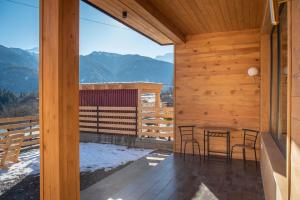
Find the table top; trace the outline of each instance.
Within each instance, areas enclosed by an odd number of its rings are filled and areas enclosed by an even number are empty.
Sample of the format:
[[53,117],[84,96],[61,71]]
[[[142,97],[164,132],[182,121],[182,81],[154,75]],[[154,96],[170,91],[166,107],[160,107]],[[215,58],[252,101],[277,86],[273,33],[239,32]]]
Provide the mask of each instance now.
[[228,127],[213,127],[201,126],[197,126],[197,128],[199,128],[209,131],[213,131],[218,132],[216,131],[223,132],[232,131],[236,131],[239,129]]
[[224,132],[231,131],[229,132],[235,131],[239,131],[242,129],[239,129],[231,127],[226,127],[210,126],[202,126],[194,124],[191,124],[187,125],[182,125],[177,127],[194,127],[198,129],[202,129],[211,131],[215,131],[218,132],[216,131]]

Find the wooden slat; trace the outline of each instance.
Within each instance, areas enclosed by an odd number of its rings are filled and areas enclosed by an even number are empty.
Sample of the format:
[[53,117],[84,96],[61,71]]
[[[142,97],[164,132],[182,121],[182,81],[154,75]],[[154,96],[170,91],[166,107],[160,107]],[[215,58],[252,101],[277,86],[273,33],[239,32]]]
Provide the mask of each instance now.
[[82,121],[97,121],[97,117],[79,117],[79,120]]
[[141,113],[140,112],[139,117],[156,117],[156,113]]
[[80,106],[79,109],[83,111],[86,110],[97,110],[97,106]]
[[105,110],[103,111],[136,111],[136,107],[99,107],[99,110],[101,111]]
[[164,107],[160,110],[163,112],[174,112],[174,108],[172,107]]
[[14,122],[27,121],[31,120],[36,121],[38,121],[38,116],[24,116],[26,117],[21,117],[5,118],[0,118],[0,123],[9,123]]
[[99,122],[113,122],[128,123],[136,123],[136,119],[132,119],[120,118],[107,118],[99,117]]
[[97,116],[97,112],[84,112],[82,111],[78,113],[80,114],[78,115],[83,116]]
[[143,126],[139,128],[144,129],[155,130],[164,131],[173,131],[173,127],[164,127],[150,126]]
[[171,121],[160,119],[143,119],[142,122],[144,124],[148,123],[157,124],[173,124],[174,122],[172,119]]
[[104,116],[119,117],[136,117],[136,113],[115,113],[105,112],[101,112],[100,111],[99,116]]
[[142,113],[144,111],[150,111],[155,112],[155,107],[142,107],[141,111],[142,109]]
[[9,131],[1,133],[0,132],[0,136],[7,136],[13,134],[22,133],[26,133],[39,131],[39,128],[33,128],[31,129],[23,129],[19,130]]
[[11,129],[20,128],[24,128],[32,126],[37,126],[38,124],[38,122],[32,122],[30,123],[22,123],[16,124],[2,125],[1,124],[0,129]]
[[84,128],[80,127],[80,131],[89,132],[97,132],[97,129],[95,128]]
[[89,126],[93,127],[93,126],[97,127],[97,123],[92,123],[84,122],[80,122],[79,125],[82,126]]
[[134,131],[117,130],[103,129],[99,129],[100,134],[101,133],[105,133],[120,134],[130,135],[134,135],[137,133]]
[[39,134],[34,134],[30,135],[24,136],[24,140],[29,140],[38,139],[39,138]]
[[132,125],[120,124],[108,124],[100,123],[99,126],[100,130],[101,128],[102,127],[113,128],[117,128],[132,129],[136,129],[136,125]]
[[27,147],[35,145],[38,145],[40,141],[40,139],[34,139],[36,140],[28,141],[23,142],[22,147]]
[[172,113],[163,113],[165,114],[161,114],[160,117],[163,118],[173,118],[174,116],[174,114]]
[[145,136],[154,137],[158,137],[173,138],[173,133],[167,133],[151,132],[138,132],[138,135],[143,136],[141,135]]

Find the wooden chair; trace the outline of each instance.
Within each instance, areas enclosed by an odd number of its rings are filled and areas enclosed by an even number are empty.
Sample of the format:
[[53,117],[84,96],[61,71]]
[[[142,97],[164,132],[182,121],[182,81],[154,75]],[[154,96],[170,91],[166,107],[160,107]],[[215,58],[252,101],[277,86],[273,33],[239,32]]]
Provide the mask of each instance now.
[[250,129],[243,129],[244,133],[243,134],[243,143],[241,144],[236,144],[232,146],[231,151],[231,158],[232,160],[232,156],[234,148],[241,148],[243,152],[243,158],[245,164],[246,158],[246,149],[252,150],[254,151],[256,164],[257,166],[257,159],[256,148],[256,144],[257,138],[259,134],[259,131]]
[[194,134],[195,127],[194,125],[191,125],[187,126],[178,126],[180,135],[180,155],[182,155],[182,146],[184,143],[184,159],[185,161],[186,146],[188,143],[192,143],[193,154],[193,158],[195,154],[194,149],[194,144],[197,144],[199,152],[200,160],[201,160],[200,146],[199,142],[195,139]]
[[24,134],[11,134],[13,135],[9,135],[2,139],[0,139],[0,169],[7,169],[7,165],[11,163],[16,163],[20,161],[18,159],[20,152],[24,139]]

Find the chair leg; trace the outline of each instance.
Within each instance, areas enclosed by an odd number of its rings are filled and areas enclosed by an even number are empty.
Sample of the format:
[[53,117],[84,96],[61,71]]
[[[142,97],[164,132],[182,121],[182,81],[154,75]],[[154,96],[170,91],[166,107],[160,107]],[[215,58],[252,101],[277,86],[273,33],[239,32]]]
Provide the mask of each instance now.
[[245,148],[243,148],[243,155],[244,167],[246,162],[246,157]]
[[234,147],[232,146],[230,154],[231,162],[232,160],[233,151]]
[[185,159],[186,149],[186,145],[187,143],[185,141],[184,148],[184,161]]
[[201,160],[201,154],[200,147],[199,143],[197,143],[198,147],[200,160]]
[[258,165],[257,158],[256,149],[254,147],[254,152],[255,156],[256,168]]
[[182,144],[182,139],[181,137],[180,146],[180,156],[182,156],[182,146],[183,142]]
[[194,142],[192,142],[192,146],[193,150],[192,149],[193,155],[193,160],[194,158],[195,153],[194,150]]

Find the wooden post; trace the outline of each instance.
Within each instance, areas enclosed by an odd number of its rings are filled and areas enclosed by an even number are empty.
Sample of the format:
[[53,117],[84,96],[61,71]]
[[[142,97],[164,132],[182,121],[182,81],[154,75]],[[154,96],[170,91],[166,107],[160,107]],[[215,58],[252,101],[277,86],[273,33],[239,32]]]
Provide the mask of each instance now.
[[41,157],[40,168],[41,172],[40,185],[40,199],[43,200],[76,200],[80,199],[79,170],[79,80],[78,76],[79,54],[79,0],[42,0],[40,4],[40,63],[39,76],[40,80],[39,84],[40,106],[40,128],[41,136],[40,145]]
[[[160,91],[157,91],[155,94],[155,119],[156,119],[158,123],[156,124],[158,128],[160,126],[159,122],[161,114],[160,116],[160,100],[161,102],[160,97]],[[160,131],[159,129],[155,132],[157,132],[157,137],[161,136],[160,135]]]
[[260,88],[260,118],[260,131],[264,133],[265,133],[269,132],[270,120],[270,76],[271,71],[270,56],[271,52],[270,45],[270,34],[263,34],[265,35],[261,35],[260,52],[260,57],[261,55],[260,62],[260,66],[261,64],[260,71],[261,75]]
[[137,110],[137,135],[140,136],[141,136],[142,130],[142,119],[143,121],[142,112],[142,106],[143,106],[141,97],[142,93],[143,92],[139,89],[138,89]]

